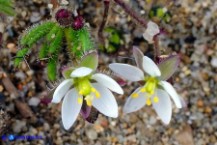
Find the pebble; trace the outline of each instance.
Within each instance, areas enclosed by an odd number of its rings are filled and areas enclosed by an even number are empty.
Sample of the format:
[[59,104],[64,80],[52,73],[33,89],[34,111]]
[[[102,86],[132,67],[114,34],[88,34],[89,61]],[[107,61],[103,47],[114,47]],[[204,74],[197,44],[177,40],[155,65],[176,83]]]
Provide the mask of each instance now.
[[36,97],[33,97],[29,99],[28,103],[30,106],[34,106],[35,107],[39,105],[40,101],[40,99]]
[[23,80],[27,77],[26,76],[22,71],[17,72],[15,73],[15,77],[21,80]]
[[90,129],[86,131],[86,134],[88,138],[92,140],[96,140],[98,136],[97,132],[95,130],[91,129]]
[[40,13],[36,12],[33,12],[30,18],[30,21],[33,23],[35,23],[39,21],[40,19],[41,21],[41,17]]
[[212,66],[216,68],[217,68],[217,57],[213,57],[215,58],[212,58],[211,63]]
[[43,125],[43,127],[45,131],[49,131],[50,130],[50,126],[46,121]]
[[22,129],[26,126],[26,122],[24,121],[16,120],[12,125],[13,132],[16,133],[20,133]]
[[10,51],[12,53],[16,53],[17,52],[17,48],[15,44],[13,43],[9,43],[8,42],[7,47]]

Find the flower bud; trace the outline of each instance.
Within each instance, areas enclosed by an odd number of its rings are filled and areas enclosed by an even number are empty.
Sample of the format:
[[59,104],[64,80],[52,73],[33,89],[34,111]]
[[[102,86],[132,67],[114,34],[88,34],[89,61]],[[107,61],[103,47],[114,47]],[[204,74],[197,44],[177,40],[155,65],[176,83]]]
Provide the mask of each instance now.
[[83,28],[84,24],[84,20],[82,16],[76,16],[74,19],[73,24],[72,22],[72,27],[74,30],[78,30],[82,28]]
[[63,26],[70,26],[72,22],[73,19],[72,18],[71,14],[68,10],[64,9],[59,9],[56,13],[55,17],[58,23]]

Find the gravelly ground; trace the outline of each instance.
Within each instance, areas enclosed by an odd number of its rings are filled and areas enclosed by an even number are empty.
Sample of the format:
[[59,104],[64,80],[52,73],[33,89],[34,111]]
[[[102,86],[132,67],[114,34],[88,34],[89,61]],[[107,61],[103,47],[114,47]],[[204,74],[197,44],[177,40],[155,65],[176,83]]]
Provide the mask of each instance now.
[[[122,115],[122,107],[127,97],[127,94],[131,93],[137,84],[130,84],[124,87],[126,95],[122,96],[116,95],[120,111],[120,115],[118,119],[113,119],[100,115],[95,124],[89,124],[79,117],[72,129],[68,132],[64,131],[61,124],[60,111],[60,105],[40,103],[36,106],[31,108],[37,120],[35,124],[29,119],[24,119],[22,115],[15,109],[14,97],[11,93],[7,91],[0,80],[0,102],[5,111],[0,113],[0,122],[6,120],[7,125],[5,134],[30,135],[42,135],[45,139],[31,142],[24,141],[22,142],[2,142],[2,144],[14,144],[18,145],[25,144],[55,144],[60,145],[79,144],[90,145],[121,144],[128,145],[132,144],[151,145],[217,145],[217,90],[217,79],[216,75],[217,67],[217,8],[217,1],[213,0],[184,0],[176,1],[169,9],[172,14],[172,20],[168,23],[160,23],[167,31],[166,35],[161,36],[160,45],[163,54],[168,54],[174,52],[178,53],[182,59],[179,68],[174,76],[174,86],[185,101],[186,107],[178,111],[174,106],[172,121],[168,126],[164,126],[158,118],[152,107],[145,107],[140,111],[127,115]],[[7,30],[4,34],[4,44],[1,50],[0,64],[18,90],[22,100],[28,103],[33,98],[40,101],[49,98],[48,91],[45,85],[45,73],[41,70],[36,68],[34,60],[35,56],[32,53],[29,64],[33,70],[29,70],[24,62],[21,69],[17,69],[13,68],[11,59],[15,54],[18,48],[17,42],[19,34],[33,24],[43,21],[50,18],[49,10],[47,7],[47,3],[41,0],[32,0],[28,1],[20,0],[16,2],[16,17],[10,19],[5,23]],[[123,62],[126,60],[114,57],[118,55],[132,57],[130,52],[133,45],[138,45],[143,52],[148,55],[152,54],[152,50],[153,46],[147,44],[141,37],[142,28],[134,23],[124,11],[114,4],[112,4],[109,15],[108,26],[114,26],[122,32],[124,43],[116,54],[110,54],[100,53],[100,66],[101,70],[108,69],[107,64],[111,62]],[[102,3],[96,0],[90,1],[84,0],[81,11],[84,15],[86,22],[90,23],[91,29],[94,36],[102,17],[103,7]],[[140,13],[142,9],[149,10],[142,0],[130,2],[131,6]],[[34,46],[36,51],[39,46]],[[165,6],[165,4],[162,0],[161,4]],[[145,18],[145,14],[141,15]],[[132,63],[130,60],[126,62]]]

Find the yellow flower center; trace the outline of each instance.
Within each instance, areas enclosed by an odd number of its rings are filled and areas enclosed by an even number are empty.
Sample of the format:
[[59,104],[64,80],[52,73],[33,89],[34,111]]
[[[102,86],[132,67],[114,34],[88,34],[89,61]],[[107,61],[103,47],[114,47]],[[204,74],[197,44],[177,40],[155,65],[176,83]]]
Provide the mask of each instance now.
[[153,77],[149,77],[147,80],[146,84],[145,84],[141,90],[141,91],[145,92],[150,95],[153,95],[158,83],[158,80],[157,79]]
[[[90,81],[89,82],[89,77],[85,77],[83,78],[79,78],[75,79],[75,87],[77,90],[79,94],[80,95],[85,97],[84,99],[87,103],[88,106],[92,106],[92,102],[95,97],[98,98],[100,98],[101,95],[100,94],[96,89],[92,87]],[[81,97],[79,97],[78,100],[77,100],[79,104],[82,104],[82,100],[83,101]]]
[[[133,93],[131,96],[133,97],[131,98],[136,98],[138,97],[140,93],[146,93],[144,94],[147,98],[146,99],[146,105],[150,106],[152,104],[152,100],[154,103],[158,103],[159,101],[159,100],[158,96],[154,95],[156,96],[152,96],[155,94],[155,90],[157,86],[159,81],[158,80],[157,78],[153,77],[149,77],[145,80],[146,82],[146,83],[137,93]],[[152,99],[151,97],[153,97],[153,101]]]

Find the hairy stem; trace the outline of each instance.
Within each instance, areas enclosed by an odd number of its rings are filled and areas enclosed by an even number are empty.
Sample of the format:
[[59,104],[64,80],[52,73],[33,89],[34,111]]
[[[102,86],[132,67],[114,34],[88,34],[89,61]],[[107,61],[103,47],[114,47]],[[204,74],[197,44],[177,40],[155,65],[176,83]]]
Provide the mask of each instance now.
[[99,28],[98,33],[98,37],[102,44],[104,45],[104,40],[103,33],[102,33],[107,21],[109,8],[110,4],[110,0],[104,0],[104,10],[103,19]]
[[126,13],[127,13],[134,19],[142,26],[146,28],[147,27],[147,23],[143,18],[138,15],[140,14],[138,14],[131,8],[125,3],[121,0],[114,0],[118,5],[124,9]]

